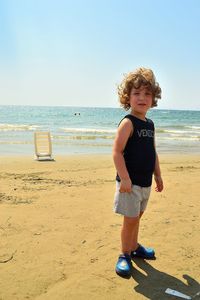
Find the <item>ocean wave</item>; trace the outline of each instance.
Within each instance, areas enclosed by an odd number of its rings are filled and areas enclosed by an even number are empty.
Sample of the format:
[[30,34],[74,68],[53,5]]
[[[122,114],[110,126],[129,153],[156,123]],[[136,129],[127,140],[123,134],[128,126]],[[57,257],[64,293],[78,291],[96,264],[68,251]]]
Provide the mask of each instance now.
[[192,126],[185,126],[185,128],[193,129],[200,130],[200,126],[194,126],[190,125]]
[[0,124],[0,131],[33,131],[39,128],[41,126],[36,125],[32,125],[18,124]]
[[79,135],[63,136],[55,136],[54,134],[53,139],[54,140],[90,140],[105,139],[112,140],[114,139],[114,135]]
[[7,141],[0,141],[0,144],[3,145],[23,145],[30,144],[28,145],[32,144],[33,146],[33,141],[27,141],[29,140],[23,141],[11,141],[5,140]]
[[[192,130],[185,130],[186,127],[185,126],[182,130],[178,129],[180,130],[174,129],[162,129],[160,128],[156,129],[156,133],[160,133],[175,134],[190,134],[188,135],[195,134],[199,134],[200,132],[199,130],[194,130],[197,128],[189,128]],[[187,128],[189,129],[188,126]]]
[[61,128],[64,132],[73,133],[94,133],[101,134],[110,133],[108,134],[114,133],[112,134],[116,133],[116,129],[105,129],[89,128]]
[[59,146],[63,145],[62,146],[68,145],[66,146],[73,146],[78,148],[79,147],[86,147],[84,148],[91,147],[96,147],[100,148],[105,147],[112,147],[112,144],[100,143],[91,142],[89,143],[90,142],[86,143],[80,142],[78,144],[74,142],[75,143],[71,142],[69,143],[71,144],[67,143],[62,143],[64,144],[58,143],[56,141],[55,145]]
[[158,138],[161,140],[172,140],[177,141],[177,143],[181,141],[200,141],[200,136],[177,136],[179,135],[175,136],[175,135],[173,136],[163,136]]
[[200,126],[199,126],[195,124],[196,125],[186,124],[188,125],[184,124],[175,124],[171,123],[173,124],[160,125],[159,127],[159,124],[156,128],[160,130],[175,129],[173,130],[178,129],[184,130],[185,129],[193,129],[197,130],[195,129],[199,130],[200,128]]

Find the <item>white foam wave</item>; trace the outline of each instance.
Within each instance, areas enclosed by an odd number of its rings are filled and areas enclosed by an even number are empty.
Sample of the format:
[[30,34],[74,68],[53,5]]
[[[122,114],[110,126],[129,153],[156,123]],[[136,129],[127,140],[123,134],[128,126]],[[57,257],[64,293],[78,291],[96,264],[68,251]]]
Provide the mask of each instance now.
[[0,124],[0,131],[33,131],[40,127],[41,126],[33,125],[17,124]]
[[20,145],[33,144],[33,142],[31,141],[0,141],[0,144],[3,145]]
[[56,140],[92,140],[105,139],[107,140],[112,139],[112,140],[114,139],[114,135],[74,135],[68,136],[70,135],[63,136],[59,136],[60,135],[52,137]]
[[200,126],[194,126],[190,125],[192,126],[185,126],[185,128],[191,129],[200,130]]
[[95,134],[94,133],[101,134],[110,133],[108,134],[114,133],[112,134],[116,133],[116,129],[104,129],[88,128],[61,128],[64,132],[73,133],[91,133]]
[[199,130],[195,130],[195,128],[190,128],[194,130],[179,130],[175,129],[177,130],[169,129],[158,129],[160,128],[156,129],[157,134],[158,133],[162,133],[175,134],[187,134],[191,135],[192,133],[194,134],[198,134],[199,132]]
[[178,142],[179,141],[200,141],[200,137],[198,136],[184,136],[186,137],[180,136],[174,136],[176,135],[169,137],[163,136],[159,137],[160,141],[161,139],[164,140],[173,140]]

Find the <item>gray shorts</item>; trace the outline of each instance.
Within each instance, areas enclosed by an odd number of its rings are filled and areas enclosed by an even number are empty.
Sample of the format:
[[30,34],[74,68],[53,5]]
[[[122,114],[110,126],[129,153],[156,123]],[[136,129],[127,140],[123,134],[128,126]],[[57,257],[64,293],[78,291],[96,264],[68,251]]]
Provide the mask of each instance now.
[[147,205],[151,190],[151,187],[141,187],[136,185],[132,185],[132,191],[129,193],[126,192],[124,193],[119,192],[120,184],[117,180],[116,185],[116,190],[114,200],[114,212],[121,214],[128,217],[138,217],[141,212],[145,211]]

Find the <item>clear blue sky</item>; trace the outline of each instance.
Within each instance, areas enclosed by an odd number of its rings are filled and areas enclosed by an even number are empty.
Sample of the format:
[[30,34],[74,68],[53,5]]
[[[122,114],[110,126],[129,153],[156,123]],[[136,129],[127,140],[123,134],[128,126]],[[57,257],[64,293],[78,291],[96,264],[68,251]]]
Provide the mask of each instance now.
[[179,109],[200,109],[200,94],[199,90],[200,80],[200,0],[194,0],[128,0],[124,1],[114,0],[78,0],[74,1],[62,0],[0,0],[0,104],[23,105],[46,105],[101,106],[118,107],[116,87],[124,74],[140,66],[152,68],[163,91],[163,98],[160,102],[159,108]]

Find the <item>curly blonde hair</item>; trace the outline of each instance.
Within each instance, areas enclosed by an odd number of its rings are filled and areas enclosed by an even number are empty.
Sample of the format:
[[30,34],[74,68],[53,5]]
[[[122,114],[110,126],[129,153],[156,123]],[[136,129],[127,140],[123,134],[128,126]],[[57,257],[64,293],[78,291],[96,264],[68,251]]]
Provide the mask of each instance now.
[[118,87],[118,91],[119,99],[121,105],[125,110],[129,110],[130,106],[130,102],[129,101],[130,95],[132,88],[136,88],[137,89],[144,85],[146,87],[152,92],[153,96],[152,107],[153,107],[157,106],[157,102],[161,97],[161,89],[156,81],[155,75],[151,69],[147,69],[147,68],[142,67],[138,69],[125,75],[124,79]]

